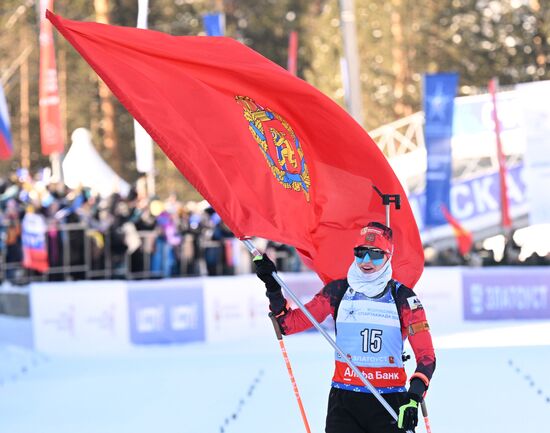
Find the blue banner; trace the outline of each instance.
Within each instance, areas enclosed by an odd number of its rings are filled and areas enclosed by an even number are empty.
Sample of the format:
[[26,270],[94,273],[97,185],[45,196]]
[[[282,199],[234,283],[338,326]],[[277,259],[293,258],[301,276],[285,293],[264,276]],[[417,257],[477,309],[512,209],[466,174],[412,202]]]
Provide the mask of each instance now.
[[177,279],[164,281],[153,281],[129,283],[128,295],[129,309],[130,335],[132,344],[163,344],[205,341],[203,288],[200,282],[187,282]]
[[458,73],[443,73],[424,76],[424,100],[423,105],[425,116],[425,142],[427,154],[426,191],[426,225],[432,226],[448,224],[441,210],[443,204],[448,210],[450,206],[450,186],[452,175],[452,165],[451,142],[453,127],[454,100],[458,83]]
[[224,19],[224,15],[220,13],[214,14],[207,14],[203,15],[203,23],[205,31],[208,36],[224,36],[224,27],[223,23]]
[[498,269],[463,269],[463,286],[464,319],[468,321],[473,320],[499,320],[522,319],[550,319],[550,285],[549,274],[546,269],[530,269],[528,273],[509,268],[502,268]]
[[[500,222],[499,185],[498,172],[492,172],[464,180],[452,181],[450,195],[450,211],[453,216],[462,223],[474,224],[479,229],[483,229]],[[526,186],[523,179],[525,175],[523,164],[518,164],[508,169],[507,181],[509,188],[509,197],[512,215],[516,217],[525,216],[527,208]],[[421,232],[428,228],[425,223],[426,217],[426,196],[424,191],[409,195],[408,200],[413,210],[418,227]]]

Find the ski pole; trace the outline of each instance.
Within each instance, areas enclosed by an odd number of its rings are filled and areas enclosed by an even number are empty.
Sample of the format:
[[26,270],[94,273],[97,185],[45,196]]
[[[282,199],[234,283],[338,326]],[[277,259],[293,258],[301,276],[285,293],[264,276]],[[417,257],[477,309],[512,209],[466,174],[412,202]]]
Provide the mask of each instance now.
[[[363,383],[388,412],[397,423],[398,417],[395,411],[387,402],[370,382],[360,371],[357,367],[340,348],[326,331],[321,326],[303,304],[280,277],[277,272],[271,272],[274,278],[285,291],[285,292],[292,300],[296,305],[304,314],[310,322],[321,334],[340,356],[343,361],[346,362],[355,374]],[[248,238],[241,238],[241,240],[253,256],[254,257],[262,255]],[[411,430],[407,430],[407,433],[413,433]]]
[[425,400],[423,400],[421,404],[421,408],[425,424],[427,433],[431,433],[431,429],[429,420],[428,415],[427,406],[426,408]]
[[292,386],[299,408],[304,425],[307,433],[311,433],[310,427],[308,422],[299,392],[289,359],[283,339],[280,327],[273,313],[269,313],[269,316],[272,322],[274,329],[283,357],[289,376]]

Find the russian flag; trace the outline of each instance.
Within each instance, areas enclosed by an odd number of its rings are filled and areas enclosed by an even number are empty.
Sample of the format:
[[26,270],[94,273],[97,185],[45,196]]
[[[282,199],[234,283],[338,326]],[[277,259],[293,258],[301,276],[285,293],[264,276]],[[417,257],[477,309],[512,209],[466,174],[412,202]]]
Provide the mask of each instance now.
[[0,159],[2,160],[9,159],[12,155],[13,151],[13,147],[11,135],[10,130],[10,124],[6,100],[2,86],[0,84]]

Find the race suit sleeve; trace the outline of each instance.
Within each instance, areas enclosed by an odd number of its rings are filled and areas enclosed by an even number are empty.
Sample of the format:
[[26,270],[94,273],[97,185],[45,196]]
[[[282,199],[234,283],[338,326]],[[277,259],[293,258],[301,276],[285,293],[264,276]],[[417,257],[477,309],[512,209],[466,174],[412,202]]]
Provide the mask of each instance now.
[[[346,280],[335,280],[324,286],[305,306],[307,309],[319,323],[325,320],[330,313],[334,317],[338,305],[348,286]],[[272,310],[277,316],[277,319],[283,334],[288,335],[300,332],[309,329],[313,326],[302,311],[298,308],[292,309],[285,307],[278,315]]]
[[436,359],[425,311],[418,297],[413,290],[405,286],[400,286],[398,290],[396,302],[399,310],[401,321],[401,329],[403,338],[408,338],[411,346],[415,355],[417,366],[415,372],[410,379],[417,378],[422,380],[427,388],[429,384],[436,366]]

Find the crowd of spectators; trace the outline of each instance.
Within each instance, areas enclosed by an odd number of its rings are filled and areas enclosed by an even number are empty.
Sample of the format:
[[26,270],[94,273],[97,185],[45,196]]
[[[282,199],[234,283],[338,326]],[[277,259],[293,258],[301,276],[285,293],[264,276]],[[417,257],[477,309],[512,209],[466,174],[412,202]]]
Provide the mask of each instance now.
[[[42,175],[14,175],[0,180],[0,279],[23,284],[32,279],[53,281],[104,278],[143,278],[212,275],[231,275],[250,271],[250,259],[246,250],[207,202],[181,202],[173,194],[163,200],[150,196],[137,184],[125,198],[116,193],[103,198],[86,188],[70,189],[61,183],[51,182]],[[493,250],[483,248],[480,243],[476,243],[469,254],[462,257],[455,248],[437,249],[426,246],[425,253],[427,266],[458,266],[531,265],[550,265],[550,256],[542,257],[534,254],[523,261],[519,261],[520,247],[511,239],[506,244],[502,260],[496,261]],[[44,221],[48,270],[41,272],[23,265],[23,223],[26,215],[37,215]],[[260,240],[260,247],[267,250],[282,271],[301,271],[303,268],[295,250],[289,246]]]
[[[0,180],[0,278],[17,283],[26,283],[29,279],[58,280],[73,280],[93,278],[143,278],[212,275],[229,275],[250,271],[250,258],[246,250],[207,202],[181,202],[172,194],[164,200],[149,196],[137,185],[125,198],[116,193],[106,197],[100,197],[87,188],[70,189],[61,183],[49,182],[39,175],[34,177],[13,175],[9,178]],[[23,267],[23,220],[30,213],[38,215],[45,221],[48,272],[39,272]],[[262,247],[268,249],[283,271],[300,271],[301,266],[295,250],[284,245],[264,241]]]

